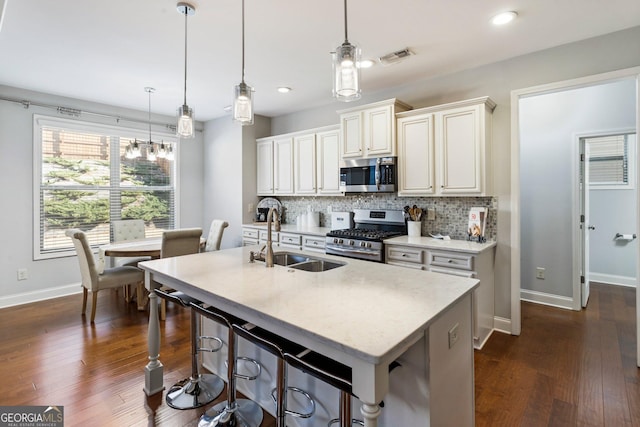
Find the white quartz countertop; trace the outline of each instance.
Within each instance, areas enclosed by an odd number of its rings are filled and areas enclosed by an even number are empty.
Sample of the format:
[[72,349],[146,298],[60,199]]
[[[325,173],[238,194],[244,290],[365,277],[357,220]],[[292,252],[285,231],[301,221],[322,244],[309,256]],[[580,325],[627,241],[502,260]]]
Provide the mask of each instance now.
[[384,243],[390,245],[400,245],[431,249],[445,250],[459,252],[475,253],[477,254],[496,246],[496,242],[492,242],[480,243],[472,241],[462,240],[447,240],[437,239],[427,236],[422,236],[410,237],[405,235],[384,240]]
[[[298,226],[295,224],[281,224],[281,232],[320,236],[325,236],[332,228],[324,227],[302,226]],[[243,227],[250,227],[264,230],[268,229],[266,223],[249,223],[247,224],[243,224]],[[273,224],[272,226],[272,230],[275,231]]]
[[[478,286],[477,280],[322,254],[318,257],[346,263],[344,266],[323,272],[307,272],[276,265],[267,269],[262,261],[248,262],[250,250],[257,250],[257,245],[219,251],[141,262],[139,266],[153,274],[153,278],[162,284],[171,285],[194,297],[260,326],[267,327],[283,336],[315,350],[334,350],[372,364],[391,360],[423,336],[426,328],[442,312]],[[306,253],[293,249],[286,252]]]

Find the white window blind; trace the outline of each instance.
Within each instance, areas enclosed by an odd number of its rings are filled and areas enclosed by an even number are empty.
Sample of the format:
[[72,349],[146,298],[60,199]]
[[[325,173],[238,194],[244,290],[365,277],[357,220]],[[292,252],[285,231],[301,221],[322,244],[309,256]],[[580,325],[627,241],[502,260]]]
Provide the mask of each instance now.
[[74,252],[72,242],[65,234],[66,229],[79,228],[85,231],[92,247],[111,241],[111,221],[122,219],[143,219],[145,223],[145,233],[147,237],[160,236],[164,230],[175,228],[175,162],[164,158],[151,161],[146,158],[148,146],[141,143],[142,156],[131,160],[125,156],[126,147],[138,136],[140,130],[108,127],[94,124],[39,116],[34,116],[34,162],[38,183],[34,200],[37,209],[34,215],[34,236],[38,236],[34,253],[35,259],[62,256]]
[[592,186],[616,186],[629,184],[629,151],[628,134],[589,138],[585,139],[589,146],[589,184]]

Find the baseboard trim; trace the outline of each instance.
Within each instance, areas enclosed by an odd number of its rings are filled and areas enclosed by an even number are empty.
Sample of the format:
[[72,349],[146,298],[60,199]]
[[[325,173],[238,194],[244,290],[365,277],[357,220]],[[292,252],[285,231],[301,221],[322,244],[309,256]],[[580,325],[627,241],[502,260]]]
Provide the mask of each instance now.
[[494,331],[495,331],[508,334],[512,334],[511,321],[511,319],[497,316],[494,316]]
[[607,284],[623,286],[631,287],[636,288],[636,278],[627,276],[621,276],[608,274],[598,273],[589,273],[589,278],[591,282],[597,282]]
[[58,287],[6,296],[0,297],[0,308],[4,308],[21,305],[29,303],[51,299],[71,295],[80,293],[82,289],[80,282],[74,284],[66,285]]
[[565,309],[572,310],[573,304],[573,298],[555,295],[536,291],[526,290],[521,289],[520,296],[522,301],[524,301],[546,305]]

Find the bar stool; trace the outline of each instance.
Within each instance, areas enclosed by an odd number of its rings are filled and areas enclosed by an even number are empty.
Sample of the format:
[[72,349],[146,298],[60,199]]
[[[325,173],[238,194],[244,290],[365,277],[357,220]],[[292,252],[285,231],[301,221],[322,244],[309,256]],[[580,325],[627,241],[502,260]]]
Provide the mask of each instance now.
[[[333,419],[327,423],[329,427],[339,423],[339,427],[352,427],[354,424],[364,426],[364,421],[352,418],[351,401],[351,396],[358,397],[353,394],[352,387],[352,376],[351,369],[347,366],[313,351],[307,349],[300,353],[285,353],[284,356],[286,362],[290,365],[335,387],[340,391],[339,414],[339,418]],[[397,361],[389,365],[389,372],[400,365]],[[382,402],[380,406],[384,406]]]
[[[241,378],[250,380],[255,379],[260,375],[261,365],[253,359],[242,357],[236,357],[237,345],[233,328],[233,324],[246,324],[244,320],[212,307],[205,307],[195,304],[191,304],[192,309],[204,316],[228,328],[228,338],[227,345],[228,349],[227,362],[227,382],[228,388],[226,401],[218,403],[206,411],[199,420],[198,427],[228,426],[249,427],[259,427],[263,419],[262,409],[257,403],[247,399],[236,399],[236,379]],[[244,360],[254,364],[257,368],[257,374],[253,376],[238,375],[236,372],[237,360]]]
[[[271,392],[271,396],[276,406],[276,427],[286,427],[286,414],[298,418],[310,418],[315,412],[315,401],[307,392],[299,388],[287,386],[287,365],[285,361],[284,355],[289,352],[297,354],[305,350],[305,347],[292,342],[270,332],[256,326],[250,323],[240,324],[233,323],[233,331],[239,336],[251,342],[274,355],[277,359],[276,386]],[[310,410],[307,412],[297,412],[287,409],[287,396],[288,392],[294,392],[303,396],[309,403]]]
[[[222,348],[222,342],[218,337],[200,336],[200,318],[195,310],[190,309],[190,330],[192,365],[192,372],[190,378],[181,381],[172,386],[167,393],[166,401],[169,406],[176,409],[191,409],[203,406],[211,402],[221,394],[224,388],[224,381],[216,375],[210,374],[201,374],[199,370],[198,353],[202,351],[215,352]],[[155,289],[156,295],[166,300],[179,304],[187,308],[202,304],[201,302],[178,291],[169,292],[159,289]],[[201,347],[200,342],[203,340],[216,341],[220,346],[207,348]]]

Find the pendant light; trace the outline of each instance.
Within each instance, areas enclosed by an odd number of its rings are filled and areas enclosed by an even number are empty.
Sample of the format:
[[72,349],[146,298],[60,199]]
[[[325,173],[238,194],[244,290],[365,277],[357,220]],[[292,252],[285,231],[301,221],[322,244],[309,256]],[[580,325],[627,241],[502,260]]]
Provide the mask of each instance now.
[[177,5],[177,11],[185,15],[185,46],[184,53],[185,51],[184,72],[184,100],[183,105],[178,108],[178,112],[177,135],[182,138],[194,138],[194,120],[193,109],[188,106],[186,98],[187,86],[187,20],[189,15],[195,15],[195,7],[188,3],[184,2],[179,2]]
[[333,54],[333,96],[340,101],[347,102],[359,99],[361,96],[361,90],[359,86],[360,80],[360,70],[359,66],[360,58],[360,49],[356,46],[349,43],[347,31],[347,0],[344,0],[345,38],[344,43],[336,48],[336,50]]
[[253,88],[246,84],[244,80],[245,72],[245,33],[244,29],[245,15],[244,0],[242,0],[242,79],[241,83],[235,86],[233,110],[233,120],[239,122],[243,125],[251,125],[254,123],[253,104]]

